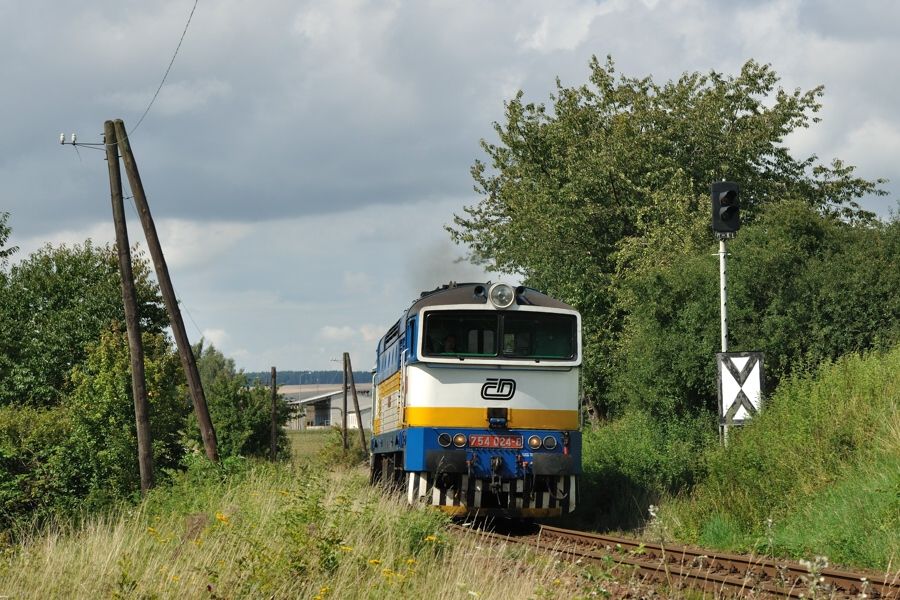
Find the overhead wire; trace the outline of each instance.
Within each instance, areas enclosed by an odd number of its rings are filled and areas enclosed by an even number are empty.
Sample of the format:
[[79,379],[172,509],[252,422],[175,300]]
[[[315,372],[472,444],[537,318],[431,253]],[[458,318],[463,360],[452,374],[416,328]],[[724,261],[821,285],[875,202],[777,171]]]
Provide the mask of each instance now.
[[157,89],[137,123],[127,134],[130,137],[139,127],[155,102],[167,78],[177,56],[185,37],[197,6],[199,0],[195,0],[189,15],[183,31],[175,50],[161,81]]
[[[166,81],[185,38],[198,4],[199,0],[195,0],[189,14],[180,38],[157,89],[135,125],[131,130],[126,132],[126,137],[130,137],[138,128],[145,119],[155,102]],[[87,147],[94,147],[97,149],[105,149],[105,142],[92,143],[74,142],[64,143],[64,144],[71,145],[77,149],[78,146]]]
[[[138,129],[150,111],[166,81],[185,38],[198,4],[199,0],[194,0],[194,2],[177,45],[170,60],[159,85],[135,126],[125,133],[128,138]],[[107,142],[88,143],[72,141],[68,143],[63,142],[64,145],[72,145],[77,154],[78,146],[106,152]],[[200,336],[203,337],[203,333],[188,309],[172,286],[177,300],[184,310]],[[124,198],[133,201],[128,205],[132,208],[135,217],[139,217],[133,194]]]

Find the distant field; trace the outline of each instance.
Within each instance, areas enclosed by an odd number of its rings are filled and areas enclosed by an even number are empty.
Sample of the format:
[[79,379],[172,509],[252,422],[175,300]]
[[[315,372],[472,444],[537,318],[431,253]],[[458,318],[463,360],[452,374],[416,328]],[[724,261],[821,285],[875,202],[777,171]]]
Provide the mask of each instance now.
[[326,441],[332,433],[330,429],[322,429],[318,430],[294,431],[288,431],[288,437],[290,441],[292,457],[295,462],[299,460],[315,458],[315,455],[324,448]]

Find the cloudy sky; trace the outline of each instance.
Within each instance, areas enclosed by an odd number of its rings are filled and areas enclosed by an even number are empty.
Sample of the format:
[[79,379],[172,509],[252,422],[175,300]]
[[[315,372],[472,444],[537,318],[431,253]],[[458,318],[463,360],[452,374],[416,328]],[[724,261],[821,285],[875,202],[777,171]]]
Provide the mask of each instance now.
[[[477,202],[468,170],[479,153],[479,138],[492,139],[491,123],[502,116],[503,102],[521,88],[529,100],[546,101],[558,76],[566,86],[586,82],[590,55],[612,55],[622,73],[668,79],[693,70],[735,73],[748,57],[774,65],[787,89],[826,85],[822,123],[788,140],[797,155],[837,156],[858,166],[863,176],[889,178],[890,197],[866,204],[883,215],[895,206],[900,184],[900,83],[896,61],[900,53],[900,2],[649,0],[474,1],[200,0],[166,85],[131,140],[193,341],[204,335],[246,370],[335,368],[331,360],[347,350],[360,370],[373,364],[375,340],[420,291],[446,281],[497,278],[459,260],[464,251],[451,245],[443,228],[462,207]],[[78,133],[78,141],[99,142],[104,119],[123,118],[129,128],[137,122],[159,84],[194,4],[193,0],[86,0],[79,2],[0,0],[0,211],[8,211],[20,257],[45,244],[113,240],[106,166],[101,152],[58,145],[59,132]],[[132,241],[142,239],[134,211],[127,208]]]

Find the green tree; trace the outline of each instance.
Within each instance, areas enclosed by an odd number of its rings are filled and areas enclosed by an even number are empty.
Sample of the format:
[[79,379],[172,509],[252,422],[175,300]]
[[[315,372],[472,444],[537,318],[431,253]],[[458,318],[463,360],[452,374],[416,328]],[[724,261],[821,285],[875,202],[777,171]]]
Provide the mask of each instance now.
[[[88,240],[82,245],[52,247],[48,245],[12,267],[0,281],[0,404],[50,406],[58,404],[64,396],[67,373],[86,358],[88,345],[98,342],[101,333],[114,321],[124,322],[116,249],[108,245],[97,247]],[[159,334],[168,323],[159,292],[151,278],[147,261],[138,256],[133,263],[142,330]]]
[[[137,499],[140,488],[130,370],[129,348],[123,331],[116,324],[100,334],[99,341],[89,347],[85,360],[71,371],[72,391],[61,404],[50,407],[0,406],[0,532],[16,523],[45,521],[49,517],[67,515],[85,508],[99,508],[117,500]],[[154,463],[157,472],[180,465],[184,450],[182,443],[184,421],[189,409],[181,379],[180,363],[167,338],[160,333],[144,333],[143,338]]]
[[748,61],[737,76],[691,73],[659,85],[650,78],[617,77],[611,58],[604,63],[593,58],[589,85],[567,88],[558,83],[551,107],[525,102],[522,91],[506,104],[505,122],[495,124],[498,143],[481,142],[489,162],[476,161],[472,172],[481,201],[456,217],[449,231],[456,242],[468,245],[473,258],[500,272],[521,273],[527,282],[577,306],[584,313],[586,353],[586,389],[596,401],[605,396],[615,363],[614,354],[624,315],[620,286],[624,273],[657,265],[705,247],[710,237],[708,226],[708,185],[724,178],[742,183],[743,216],[750,223],[761,207],[785,198],[797,198],[824,214],[837,214],[850,221],[871,221],[873,215],[859,209],[856,199],[868,194],[881,194],[879,183],[854,176],[853,168],[837,160],[825,165],[814,156],[798,159],[791,156],[783,141],[788,134],[817,122],[823,88],[787,92],[778,87],[779,77],[769,66]]
[[[125,332],[115,323],[112,328],[102,333],[98,342],[90,347],[85,361],[72,370],[72,392],[65,402],[72,428],[71,437],[67,444],[73,454],[63,479],[67,481],[75,497],[88,499],[90,505],[101,506],[115,499],[133,497],[140,489],[129,349]],[[184,420],[190,411],[181,377],[180,362],[167,337],[160,333],[144,333],[142,337],[145,355],[145,373],[147,385],[154,469],[177,468],[184,452],[181,442]]]
[[[207,399],[209,410],[216,432],[220,457],[239,456],[267,456],[270,450],[271,422],[271,396],[268,388],[259,386],[248,386],[245,374],[237,370],[233,360],[226,357],[212,345],[205,346],[202,341],[193,348]],[[287,447],[287,438],[283,428],[291,413],[280,395],[277,402],[278,446],[281,451]],[[189,431],[198,444],[201,440],[195,417],[192,413],[189,418]]]
[[[769,391],[790,374],[852,352],[889,347],[900,340],[900,269],[900,221],[851,224],[794,200],[767,207],[729,246],[729,350],[736,351],[764,350]],[[657,417],[694,411],[699,407],[716,410],[715,364],[712,357],[719,348],[718,263],[711,244],[703,251],[675,258],[671,263],[631,274],[624,285],[629,301],[616,355],[618,368],[612,379],[613,395],[618,403],[650,409]]]
[[7,224],[9,213],[7,212],[0,212],[0,267],[4,266],[9,256],[10,256],[18,250],[18,247],[5,247],[5,245],[8,240],[11,230]]
[[61,405],[48,409],[29,407],[0,406],[0,532],[4,532],[17,522],[44,520],[63,505],[76,505],[79,499],[72,493],[72,483],[62,475],[76,458],[66,445],[71,435],[71,427],[68,410]]

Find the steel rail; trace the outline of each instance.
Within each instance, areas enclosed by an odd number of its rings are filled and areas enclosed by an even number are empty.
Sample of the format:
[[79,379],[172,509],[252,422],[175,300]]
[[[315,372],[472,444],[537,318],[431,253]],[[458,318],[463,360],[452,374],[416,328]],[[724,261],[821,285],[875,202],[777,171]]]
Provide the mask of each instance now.
[[525,535],[506,535],[454,525],[455,530],[487,537],[502,542],[515,543],[558,552],[574,560],[581,559],[603,563],[612,562],[630,567],[649,580],[677,586],[697,587],[725,594],[749,593],[798,598],[819,594],[828,597],[861,597],[879,599],[900,599],[900,582],[897,575],[892,577],[866,572],[856,572],[830,568],[810,569],[796,562],[771,559],[767,557],[716,552],[686,546],[658,544],[626,538],[544,526],[536,533]]

